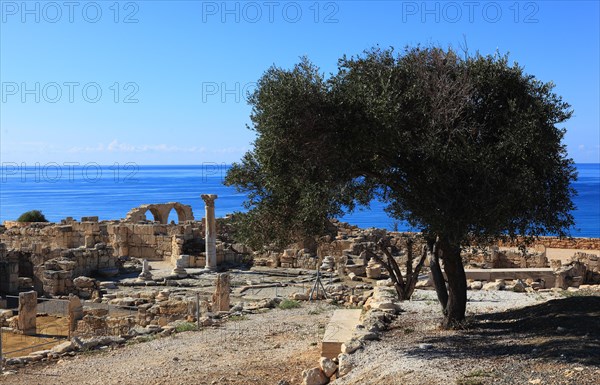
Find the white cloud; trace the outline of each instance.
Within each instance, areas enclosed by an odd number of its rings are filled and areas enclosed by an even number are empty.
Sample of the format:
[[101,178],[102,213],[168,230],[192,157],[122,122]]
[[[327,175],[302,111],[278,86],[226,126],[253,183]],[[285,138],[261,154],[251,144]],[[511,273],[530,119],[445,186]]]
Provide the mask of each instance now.
[[115,139],[105,146],[101,143],[94,147],[73,147],[68,150],[69,152],[84,153],[97,153],[101,152],[118,153],[143,153],[147,152],[170,153],[205,153],[207,148],[195,146],[185,147],[175,145],[161,144],[153,145],[145,144],[137,145],[120,142]]

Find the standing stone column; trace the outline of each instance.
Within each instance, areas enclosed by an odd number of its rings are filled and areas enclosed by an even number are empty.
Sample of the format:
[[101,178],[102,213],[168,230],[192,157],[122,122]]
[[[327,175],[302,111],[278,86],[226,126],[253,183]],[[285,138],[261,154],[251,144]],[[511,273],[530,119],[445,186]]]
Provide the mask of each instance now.
[[212,298],[213,302],[212,309],[213,312],[226,311],[230,311],[230,277],[229,273],[222,273],[218,274],[215,282],[215,291]]
[[216,230],[215,211],[214,202],[217,198],[217,195],[213,194],[204,194],[200,196],[205,201],[205,223],[206,233],[205,237],[206,251],[206,259],[205,268],[211,270],[215,270],[217,266],[216,249]]
[[152,279],[152,274],[150,270],[149,264],[147,259],[143,259],[142,264],[142,271],[138,277],[138,280],[143,281],[153,280]]
[[69,297],[68,310],[69,328],[70,332],[74,332],[77,328],[77,321],[83,319],[83,308],[80,298],[70,293]]
[[36,335],[37,300],[37,292],[33,291],[23,292],[19,293],[18,320],[18,328],[23,334],[28,335]]

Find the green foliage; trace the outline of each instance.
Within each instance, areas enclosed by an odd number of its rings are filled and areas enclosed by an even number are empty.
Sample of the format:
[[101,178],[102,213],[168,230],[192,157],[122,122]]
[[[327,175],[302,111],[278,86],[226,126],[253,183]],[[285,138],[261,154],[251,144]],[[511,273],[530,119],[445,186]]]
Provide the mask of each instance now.
[[456,380],[456,385],[483,385],[484,383],[483,378],[493,378],[498,377],[493,373],[479,369],[471,372]]
[[360,56],[340,59],[337,72],[326,79],[306,57],[291,70],[272,67],[264,74],[250,99],[252,124],[257,136],[253,149],[229,170],[225,182],[248,194],[248,213],[238,216],[237,239],[251,243],[253,248],[269,246],[284,247],[292,241],[326,233],[328,220],[367,203],[376,195],[383,199],[392,218],[407,221],[434,238],[438,236],[454,249],[471,238],[487,239],[508,235],[567,234],[573,223],[572,215],[574,190],[569,185],[576,177],[572,159],[567,159],[565,146],[561,143],[565,130],[559,126],[571,117],[570,106],[552,92],[553,86],[523,72],[523,68],[499,55],[460,58],[454,51],[432,48],[409,48],[397,55],[393,50],[372,49]]
[[24,213],[17,219],[17,222],[48,222],[48,221],[44,215],[40,210],[32,210]]
[[311,308],[308,312],[308,314],[313,315],[317,315],[321,314],[326,311],[326,309],[320,306],[317,307],[312,309]]
[[17,222],[48,222],[47,220],[41,211],[37,210],[32,210],[22,214],[17,220]]
[[301,305],[298,301],[289,299],[284,299],[278,306],[279,308],[283,310],[287,310],[301,307]]
[[600,295],[600,293],[598,293],[588,289],[579,289],[581,290],[574,291],[564,290],[560,290],[559,293],[562,296],[566,298],[573,297],[577,297],[586,296],[584,297],[591,296],[596,296]]
[[198,330],[197,324],[189,322],[182,322],[175,327],[175,330],[177,333],[189,331],[193,331]]

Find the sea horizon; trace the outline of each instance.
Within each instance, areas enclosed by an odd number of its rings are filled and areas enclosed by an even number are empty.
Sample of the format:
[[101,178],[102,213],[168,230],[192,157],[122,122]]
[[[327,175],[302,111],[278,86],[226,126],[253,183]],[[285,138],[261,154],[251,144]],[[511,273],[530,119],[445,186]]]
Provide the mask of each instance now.
[[[216,215],[222,217],[237,211],[244,211],[243,204],[246,195],[236,192],[234,188],[222,185],[225,174],[232,164],[212,162],[193,164],[167,165],[163,164],[145,165],[134,163],[103,165],[92,162],[81,165],[52,163],[27,165],[17,163],[4,162],[0,172],[0,222],[15,220],[24,212],[32,210],[41,210],[49,221],[58,222],[67,217],[78,219],[85,216],[98,216],[100,220],[116,220],[125,218],[128,211],[143,204],[178,202],[192,206],[195,218],[200,220],[204,215],[204,204],[200,197],[201,194],[217,194]],[[600,238],[600,163],[582,163],[575,163],[579,179],[572,184],[578,194],[573,200],[577,208],[573,212],[575,219],[575,227],[570,236]],[[361,208],[338,219],[363,228],[372,227],[403,231],[419,231],[405,223],[396,221],[388,216],[383,210],[385,204],[374,199],[369,208]],[[168,221],[177,220],[176,213],[172,211]]]

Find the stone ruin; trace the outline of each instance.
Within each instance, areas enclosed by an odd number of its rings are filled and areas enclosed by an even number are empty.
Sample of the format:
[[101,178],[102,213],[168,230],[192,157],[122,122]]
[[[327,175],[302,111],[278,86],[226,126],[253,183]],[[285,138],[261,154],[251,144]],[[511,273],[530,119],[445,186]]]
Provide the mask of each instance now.
[[[113,277],[133,263],[139,263],[142,270],[139,280],[151,280],[149,268],[143,269],[143,261],[165,261],[172,265],[175,273],[186,277],[186,268],[204,268],[213,271],[223,264],[236,264],[242,260],[242,256],[231,249],[229,244],[217,240],[214,203],[217,195],[202,195],[207,207],[205,221],[195,221],[191,207],[175,202],[145,205],[132,209],[123,220],[98,221],[98,217],[83,217],[80,222],[69,217],[58,223],[30,223],[6,222],[0,228],[0,294],[15,294],[21,291],[34,290],[39,294],[56,296],[74,294],[86,299],[93,297],[97,288],[75,279],[88,276]],[[166,224],[171,210],[175,210],[179,218],[179,224]],[[152,213],[155,220],[151,222],[145,218],[146,211]],[[242,251],[246,248],[236,247]]]
[[149,212],[152,214],[155,221],[161,224],[167,224],[168,218],[171,210],[175,210],[177,214],[179,223],[182,224],[189,221],[194,221],[194,217],[191,206],[182,204],[177,202],[170,202],[163,204],[146,204],[132,209],[128,212],[124,221],[127,222],[131,222],[135,223],[146,220],[146,213]]
[[[245,255],[252,255],[254,264],[262,266],[316,270],[318,266],[325,271],[339,271],[354,280],[377,279],[386,273],[381,265],[367,257],[367,250],[378,252],[376,244],[383,236],[389,237],[392,254],[401,266],[406,262],[406,241],[411,238],[414,256],[425,242],[419,233],[388,232],[378,229],[363,229],[333,220],[330,235],[292,245],[282,252],[253,252],[243,245],[234,244],[222,237],[216,225],[215,212],[216,195],[207,194],[201,196],[205,204],[205,221],[196,221],[190,206],[175,202],[142,205],[131,210],[124,220],[99,221],[97,217],[83,217],[80,222],[69,217],[58,223],[27,223],[5,222],[5,226],[0,226],[0,294],[34,290],[39,294],[56,296],[74,294],[84,299],[95,298],[100,288],[78,277],[96,276],[111,277],[134,266],[140,283],[151,281],[152,275],[146,263],[156,261],[166,261],[173,267],[173,275],[180,278],[187,277],[187,268],[204,268],[213,271],[223,264],[241,262]],[[545,255],[545,244],[557,245],[557,240],[542,238],[543,244],[526,254],[493,248],[466,249],[463,256],[473,267],[492,268],[550,268],[550,263]],[[587,265],[585,274],[574,268],[562,272],[563,276],[575,278],[560,280],[574,284],[599,282],[597,256],[591,255],[575,262]],[[568,240],[571,246],[592,247],[599,243],[592,239],[582,239],[578,241]],[[178,214],[179,223],[166,224],[172,209]],[[147,212],[152,213],[153,221],[146,218]]]
[[[418,255],[425,241],[420,233],[389,232],[379,229],[364,229],[334,220],[333,233],[316,241],[310,240],[292,245],[282,252],[267,252],[254,255],[254,265],[315,270],[318,264],[321,270],[344,274],[352,280],[379,279],[387,275],[385,268],[367,256],[367,249],[383,257],[377,246],[377,242],[383,237],[389,237],[390,251],[401,268],[405,265],[407,256],[407,240],[411,240],[413,255]],[[515,286],[523,285],[537,290],[552,287],[566,288],[600,284],[600,257],[597,250],[591,249],[589,253],[577,253],[568,261],[550,261],[546,254],[547,245],[589,248],[600,246],[598,240],[586,238],[559,240],[549,237],[540,237],[537,243],[523,251],[516,248],[517,244],[506,244],[499,242],[502,248],[495,245],[485,247],[477,245],[463,249],[462,255],[467,271],[467,278],[472,275],[468,286],[476,289],[486,286],[474,271],[478,269],[486,271],[504,270],[506,278],[500,281],[516,280]],[[513,288],[511,283],[496,282],[492,278],[490,282],[494,287]],[[432,282],[420,282],[417,287],[428,287]],[[509,272],[525,269],[517,275]],[[413,263],[417,263],[418,258],[414,258]]]

